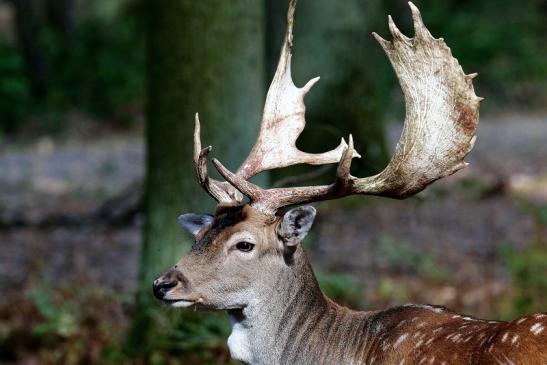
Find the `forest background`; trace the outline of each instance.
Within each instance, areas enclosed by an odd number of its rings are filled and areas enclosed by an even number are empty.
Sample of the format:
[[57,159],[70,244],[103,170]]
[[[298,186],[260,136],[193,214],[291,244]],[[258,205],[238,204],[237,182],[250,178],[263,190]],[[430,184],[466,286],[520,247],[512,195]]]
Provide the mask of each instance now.
[[[0,0],[0,245],[0,364],[230,364],[225,342],[230,329],[224,314],[172,311],[152,298],[150,281],[171,265],[192,243],[175,222],[178,214],[189,211],[210,212],[215,205],[197,185],[191,160],[193,113],[200,112],[205,140],[231,169],[243,161],[255,138],[267,87],[275,69],[284,31],[287,0],[163,0]],[[547,105],[547,2],[543,0],[504,1],[496,0],[425,0],[416,2],[432,35],[444,38],[467,73],[478,72],[474,90],[483,98],[477,144],[468,160],[472,166],[407,201],[359,197],[319,205],[319,218],[306,244],[324,290],[335,299],[354,308],[373,309],[409,302],[434,303],[484,318],[508,319],[530,311],[547,311]],[[293,77],[298,86],[320,74],[321,80],[306,98],[308,126],[298,143],[301,149],[315,153],[337,145],[339,138],[352,132],[363,158],[354,163],[353,175],[364,176],[383,169],[400,134],[405,105],[390,64],[371,34],[372,30],[388,38],[387,14],[391,14],[405,35],[413,35],[409,6],[402,0],[300,0],[296,15]],[[296,167],[258,177],[261,184],[329,182],[334,169]]]

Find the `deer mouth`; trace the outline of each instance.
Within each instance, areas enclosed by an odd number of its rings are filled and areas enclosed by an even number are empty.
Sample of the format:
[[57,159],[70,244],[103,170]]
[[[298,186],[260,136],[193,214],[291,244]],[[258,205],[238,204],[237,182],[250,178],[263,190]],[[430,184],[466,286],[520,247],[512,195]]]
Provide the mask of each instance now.
[[196,301],[179,299],[163,299],[164,302],[169,305],[175,308],[187,308],[192,306],[196,304]]

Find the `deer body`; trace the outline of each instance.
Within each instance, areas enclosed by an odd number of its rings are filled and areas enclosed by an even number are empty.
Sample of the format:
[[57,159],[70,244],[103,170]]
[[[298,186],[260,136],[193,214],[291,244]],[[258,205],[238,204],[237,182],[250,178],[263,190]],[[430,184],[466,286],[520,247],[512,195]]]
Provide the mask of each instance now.
[[[264,365],[277,364],[381,364],[392,365],[437,364],[443,365],[482,364],[547,364],[547,314],[537,314],[509,322],[485,321],[457,314],[444,308],[426,305],[407,305],[380,311],[358,312],[336,305],[321,292],[301,243],[311,227],[316,213],[314,208],[303,204],[357,194],[382,196],[402,199],[419,192],[438,179],[454,173],[465,166],[464,158],[474,146],[480,98],[474,94],[472,80],[477,74],[466,75],[442,39],[434,39],[423,23],[418,9],[410,2],[415,30],[414,39],[404,36],[389,17],[389,27],[394,39],[389,42],[374,34],[388,56],[401,84],[407,108],[403,132],[390,162],[382,172],[374,176],[359,178],[350,175],[351,159],[361,157],[354,149],[351,135],[334,150],[318,154],[305,153],[297,149],[296,140],[304,128],[304,96],[319,79],[313,79],[300,89],[292,82],[290,64],[293,41],[292,30],[296,0],[290,0],[288,26],[277,70],[267,95],[259,136],[250,154],[234,174],[214,158],[213,163],[226,182],[209,178],[207,160],[211,147],[201,148],[200,123],[196,114],[194,138],[194,160],[199,184],[219,203],[215,215],[185,214],[178,218],[182,226],[196,238],[190,251],[172,268],[154,282],[154,295],[171,306],[228,311],[233,331],[227,341],[232,357],[248,364]],[[247,180],[261,172],[300,163],[316,165],[338,163],[335,180],[331,185],[264,189]]]
[[[271,301],[265,300],[242,310],[229,313],[232,322],[244,329],[247,350],[239,353],[239,344],[233,347],[229,339],[228,344],[232,357],[247,364],[356,364],[368,365],[429,364],[462,365],[473,364],[488,365],[547,364],[547,314],[535,314],[510,322],[487,321],[458,314],[443,307],[411,304],[379,311],[359,312],[338,305],[326,297],[320,290],[312,273],[308,271],[310,282],[289,279],[294,276],[289,272],[279,276],[276,282],[286,294]],[[307,264],[305,253],[301,252],[304,263],[297,271],[311,269]]]

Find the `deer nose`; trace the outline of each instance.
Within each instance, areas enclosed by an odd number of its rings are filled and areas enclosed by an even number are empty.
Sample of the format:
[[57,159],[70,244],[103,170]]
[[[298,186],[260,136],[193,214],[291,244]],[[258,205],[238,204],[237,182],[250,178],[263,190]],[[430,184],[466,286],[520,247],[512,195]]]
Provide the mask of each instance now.
[[163,299],[169,290],[173,288],[177,285],[177,281],[169,278],[167,279],[158,279],[154,281],[153,286],[153,292],[155,297],[159,299]]

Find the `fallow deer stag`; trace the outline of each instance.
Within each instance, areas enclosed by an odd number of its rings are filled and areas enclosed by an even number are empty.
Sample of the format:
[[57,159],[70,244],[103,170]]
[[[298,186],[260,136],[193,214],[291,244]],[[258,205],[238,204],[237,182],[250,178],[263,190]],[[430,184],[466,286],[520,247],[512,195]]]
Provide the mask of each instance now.
[[[389,164],[380,174],[358,179],[350,174],[351,159],[360,155],[354,150],[351,136],[334,150],[319,154],[304,153],[294,146],[305,125],[303,98],[318,79],[311,80],[302,88],[296,88],[291,77],[292,29],[296,0],[291,0],[288,15],[288,26],[277,70],[268,92],[258,138],[251,152],[236,173],[229,172],[216,158],[212,162],[226,181],[222,182],[210,178],[207,171],[207,159],[212,147],[201,149],[200,123],[196,114],[194,141],[194,157],[199,183],[219,203],[215,215],[185,214],[179,218],[181,225],[195,236],[195,243],[188,254],[154,283],[154,295],[175,308],[189,307],[227,311],[232,324],[228,345],[232,357],[249,364],[547,364],[547,314],[536,314],[510,322],[486,321],[454,313],[442,307],[426,305],[406,305],[385,310],[357,312],[335,304],[321,292],[306,255],[300,243],[312,225],[316,212],[314,208],[303,204],[356,194],[377,195],[402,199],[419,192],[431,183],[466,166],[463,160],[474,145],[480,98],[475,95],[472,83],[475,74],[466,75],[443,40],[433,38],[423,23],[418,9],[410,2],[415,32],[414,39],[404,36],[389,17],[389,27],[394,40],[388,41],[374,34],[388,56],[401,84],[406,104],[406,118],[402,135]],[[338,163],[335,181],[327,186],[262,189],[247,180],[260,172],[301,163],[316,165]]]

